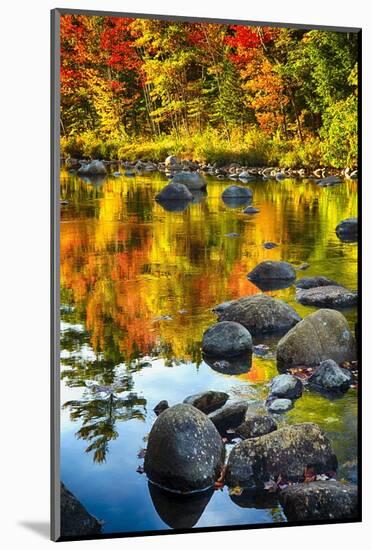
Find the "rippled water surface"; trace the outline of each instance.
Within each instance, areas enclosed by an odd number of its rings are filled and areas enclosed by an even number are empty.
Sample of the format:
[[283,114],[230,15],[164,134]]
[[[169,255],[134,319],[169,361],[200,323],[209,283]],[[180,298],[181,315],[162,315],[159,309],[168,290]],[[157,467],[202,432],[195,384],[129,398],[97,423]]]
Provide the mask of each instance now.
[[[153,200],[167,179],[160,173],[130,177],[108,177],[101,181],[82,180],[74,174],[61,171],[61,198],[69,202],[61,206],[61,361],[62,365],[61,478],[92,514],[104,521],[104,533],[260,523],[286,521],[276,498],[250,499],[229,495],[227,490],[203,493],[189,503],[149,486],[145,475],[137,472],[143,464],[142,451],[155,416],[152,409],[163,398],[173,405],[191,394],[210,389],[220,389],[249,400],[251,409],[261,409],[268,390],[266,384],[277,373],[274,357],[277,338],[269,338],[270,354],[265,358],[253,356],[252,369],[237,376],[219,374],[201,359],[200,344],[204,330],[216,320],[210,308],[223,301],[260,292],[245,276],[254,266],[265,259],[284,260],[298,266],[306,262],[311,266],[297,276],[325,275],[352,289],[357,287],[357,245],[339,242],[334,229],[341,219],[357,215],[357,182],[351,181],[329,188],[319,188],[310,180],[259,181],[248,183],[254,194],[253,204],[261,211],[254,215],[244,215],[242,206],[230,208],[221,201],[221,193],[231,182],[208,178],[207,195],[197,196],[196,201],[182,211],[170,212]],[[290,412],[280,418],[280,423],[317,422],[330,437],[341,466],[338,476],[352,479],[356,454],[357,390],[351,389],[343,398],[331,400],[306,390]],[[316,309],[295,303],[295,286],[268,293],[291,303],[302,317]],[[353,328],[357,312],[353,309],[344,312]],[[279,247],[267,251],[262,245],[266,241],[274,241]]]

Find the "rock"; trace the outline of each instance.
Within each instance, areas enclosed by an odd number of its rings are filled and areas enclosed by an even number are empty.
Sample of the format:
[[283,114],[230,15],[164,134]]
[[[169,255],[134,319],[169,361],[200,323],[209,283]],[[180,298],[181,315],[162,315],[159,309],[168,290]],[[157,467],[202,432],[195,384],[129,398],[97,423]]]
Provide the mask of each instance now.
[[198,409],[206,414],[208,414],[222,407],[230,397],[227,393],[215,391],[210,390],[205,392],[194,395],[189,396],[182,402],[184,403],[192,405]]
[[247,171],[243,171],[239,173],[238,174],[238,178],[243,181],[252,181],[256,179],[256,176],[255,176],[251,174]]
[[292,409],[293,408],[293,404],[292,400],[284,398],[273,398],[272,400],[268,400],[267,403],[267,408],[270,413],[279,414],[284,413]]
[[226,404],[221,408],[209,414],[208,417],[213,423],[221,435],[225,434],[228,429],[237,428],[244,420],[248,406],[247,401],[234,401]]
[[266,242],[262,244],[265,249],[272,249],[278,247],[279,245],[273,242]]
[[77,172],[78,175],[88,175],[86,176],[93,175],[91,176],[100,175],[105,175],[107,172],[106,168],[103,162],[102,162],[98,160],[94,160],[89,163],[83,164],[80,167]]
[[342,180],[340,177],[336,176],[328,176],[328,177],[321,179],[316,182],[318,184],[317,185],[325,187],[327,186],[331,186],[342,182]]
[[337,461],[329,441],[319,426],[313,423],[304,423],[284,427],[260,437],[245,440],[235,445],[230,454],[227,467],[226,482],[229,486],[239,486],[243,488],[263,488],[265,482],[271,479],[275,479],[280,475],[286,480],[295,482],[303,480],[306,467],[313,467],[318,474],[337,470]]
[[328,393],[339,393],[346,392],[349,388],[351,384],[352,376],[350,372],[346,369],[341,368],[336,362],[331,359],[329,359],[320,363],[308,380],[308,385],[313,388]]
[[236,428],[236,434],[246,439],[257,437],[270,433],[277,429],[277,425],[275,421],[271,416],[267,415],[261,415],[250,413],[252,414],[246,414],[244,422]]
[[185,493],[198,490],[205,489],[213,484],[219,475],[223,464],[224,456],[224,448],[222,440],[216,428],[208,416],[189,404],[178,404],[164,411],[157,419],[152,427],[148,440],[148,444],[144,462],[144,469],[150,481],[156,483],[169,490],[178,491]]
[[323,361],[327,359],[332,359],[337,362],[341,363],[354,360],[356,356],[356,348],[354,339],[350,331],[348,323],[345,317],[338,311],[326,309],[320,309],[306,317],[292,328],[279,342],[277,348],[277,366],[279,371],[284,372],[295,366],[302,365],[313,367],[319,365]]
[[202,349],[205,354],[215,357],[230,357],[237,356],[252,350],[252,340],[251,335],[247,329],[239,323],[226,321],[213,325],[206,330],[203,336],[202,345]]
[[191,193],[188,188],[184,185],[179,183],[170,183],[163,188],[156,196],[156,201],[161,202],[159,203],[170,201],[192,201],[193,197]]
[[155,406],[153,410],[158,417],[164,410],[165,410],[169,408],[169,405],[167,400],[162,400]]
[[288,521],[306,521],[329,520],[344,520],[357,519],[358,515],[358,493],[357,486],[353,484],[347,484],[336,481],[317,481],[308,483],[302,483],[295,485],[291,485],[282,490],[280,494],[280,501],[283,507],[284,512]]
[[358,294],[341,286],[336,285],[334,286],[323,286],[306,289],[299,289],[296,294],[296,300],[303,305],[315,306],[319,307],[332,308],[336,309],[350,307],[357,305],[358,298]]
[[273,378],[270,385],[270,396],[288,399],[296,399],[302,396],[303,389],[303,385],[301,381],[297,378],[289,374],[281,374]]
[[267,260],[258,264],[248,275],[248,279],[254,282],[264,281],[269,280],[278,280],[276,279],[292,281],[296,279],[296,274],[295,270],[292,265],[286,262],[280,261],[275,261]]
[[252,335],[264,334],[278,332],[286,332],[302,319],[293,308],[281,300],[262,294],[252,295],[218,305],[213,310],[216,314],[219,321],[234,321],[239,323],[245,327]]
[[173,184],[178,183],[185,185],[188,189],[193,190],[200,190],[206,188],[207,184],[205,180],[202,175],[196,172],[179,172],[173,177],[172,182]]
[[70,157],[69,157],[65,160],[65,164],[68,169],[78,169],[80,166],[80,161],[77,159]]
[[314,276],[312,277],[304,277],[297,281],[295,284],[297,288],[308,289],[317,287],[332,286],[340,286],[337,282],[323,276]]
[[242,490],[242,492],[239,490],[234,494],[233,490],[228,493],[232,501],[238,506],[242,508],[246,508],[261,509],[267,510],[268,509],[275,509],[279,508],[279,502],[277,493],[273,492],[259,490],[250,489]]
[[165,160],[165,166],[168,170],[175,169],[173,168],[177,169],[181,168],[180,161],[177,156],[173,156],[169,155]]
[[60,494],[60,506],[61,536],[64,537],[74,537],[90,535],[96,535],[100,534],[102,525],[95,517],[88,513],[86,509],[77,499],[65,486],[61,481]]
[[244,211],[245,214],[252,214],[259,213],[260,211],[260,210],[254,207],[250,206],[248,206]]
[[232,185],[231,185],[224,190],[222,194],[222,199],[229,198],[239,198],[252,199],[253,194],[251,190],[248,188],[240,186]]
[[337,225],[336,229],[336,233],[339,239],[345,242],[353,242],[357,241],[358,237],[358,218],[349,218],[342,221]]

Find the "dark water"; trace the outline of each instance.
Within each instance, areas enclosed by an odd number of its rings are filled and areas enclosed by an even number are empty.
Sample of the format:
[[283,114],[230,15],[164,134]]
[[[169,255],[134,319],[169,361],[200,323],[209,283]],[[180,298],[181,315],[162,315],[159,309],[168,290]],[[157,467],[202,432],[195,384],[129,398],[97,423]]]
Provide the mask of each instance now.
[[[340,243],[334,231],[338,221],[357,214],[357,183],[352,180],[331,188],[318,188],[313,182],[289,180],[248,183],[254,194],[253,204],[261,211],[255,215],[243,215],[243,207],[230,208],[221,201],[220,194],[231,182],[208,179],[207,196],[201,196],[184,211],[168,212],[153,200],[166,179],[159,174],[120,178],[108,177],[100,182],[84,181],[72,174],[61,171],[61,198],[69,201],[61,209],[61,360],[62,364],[61,479],[93,515],[105,521],[104,532],[111,532],[281,522],[286,520],[275,497],[250,499],[229,495],[228,489],[205,493],[190,501],[181,500],[148,486],[146,476],[136,471],[144,463],[140,456],[155,416],[152,409],[163,398],[173,405],[191,394],[207,389],[220,389],[249,400],[251,409],[260,410],[268,391],[266,384],[277,373],[274,360],[275,338],[268,340],[272,353],[266,358],[254,357],[251,371],[235,376],[219,374],[201,359],[200,344],[204,330],[216,320],[210,309],[222,301],[260,292],[245,275],[258,263],[266,259],[285,260],[297,265],[307,262],[311,267],[298,273],[298,277],[322,274],[354,289],[357,284],[357,245]],[[331,400],[306,390],[290,412],[280,418],[281,423],[316,422],[324,429],[332,442],[341,466],[338,476],[350,479],[357,451],[356,432],[357,394],[352,388],[343,398]],[[315,309],[295,303],[295,287],[268,292],[291,303],[303,317]],[[266,241],[274,241],[280,246],[268,251],[261,246]],[[344,312],[353,328],[356,314],[354,309]]]

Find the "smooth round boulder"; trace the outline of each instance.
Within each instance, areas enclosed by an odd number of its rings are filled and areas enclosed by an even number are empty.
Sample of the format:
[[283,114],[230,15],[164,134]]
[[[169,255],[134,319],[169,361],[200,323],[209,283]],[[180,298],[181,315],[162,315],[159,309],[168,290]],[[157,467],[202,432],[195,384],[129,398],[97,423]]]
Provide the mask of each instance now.
[[281,261],[275,261],[267,260],[260,263],[247,275],[248,279],[254,282],[274,280],[278,280],[291,281],[295,280],[296,276],[296,272],[293,266],[287,262]]
[[191,193],[188,188],[184,185],[180,183],[170,183],[163,188],[156,196],[156,201],[160,202],[177,201],[192,201],[193,197]]
[[189,396],[182,401],[195,407],[206,414],[208,414],[216,410],[221,408],[226,402],[229,398],[228,394],[224,392],[216,391],[209,390],[201,393]]
[[82,164],[80,167],[77,172],[78,175],[93,175],[91,176],[100,175],[106,175],[107,171],[105,166],[103,162],[98,160],[94,160],[89,163]]
[[220,434],[208,416],[189,404],[179,404],[165,410],[156,420],[149,435],[147,449],[144,462],[144,470],[149,480],[168,490],[185,493],[205,489],[211,486],[219,476],[224,458],[224,447]]
[[311,277],[304,277],[297,281],[295,284],[296,287],[302,289],[309,289],[318,287],[333,286],[341,286],[337,282],[323,276],[315,276]]
[[253,195],[253,194],[252,190],[246,187],[239,186],[235,185],[231,185],[224,190],[222,194],[222,199],[232,199],[237,198],[252,199]]
[[358,299],[358,294],[341,286],[333,286],[323,286],[306,289],[298,289],[296,295],[296,300],[303,305],[338,309],[356,306]]
[[179,183],[185,185],[188,189],[193,190],[201,190],[206,188],[207,184],[205,180],[202,175],[197,172],[178,172],[172,179],[172,184]]
[[355,520],[358,516],[358,490],[357,485],[353,484],[342,483],[338,481],[330,480],[332,481],[317,481],[288,486],[281,491],[279,497],[283,510],[288,521],[307,521],[330,520]]
[[346,361],[353,361],[356,357],[356,348],[354,339],[346,319],[341,313],[335,310],[325,309],[321,309],[311,314],[310,314],[297,324],[279,341],[277,348],[277,367],[280,372],[285,372],[296,366],[303,365],[311,367],[318,366],[323,360],[332,359],[340,364]]
[[337,460],[332,449],[330,442],[319,426],[313,423],[304,423],[284,427],[262,436],[245,440],[235,445],[229,456],[226,477],[226,484],[231,487],[238,486],[242,488],[263,488],[265,483],[271,479],[275,479],[280,475],[288,481],[298,482],[304,479],[305,468],[315,466],[316,475],[330,471],[337,471]]
[[270,413],[279,414],[284,413],[292,409],[293,408],[293,404],[292,400],[285,398],[273,398],[272,400],[268,401],[267,406],[267,408]]
[[275,421],[271,416],[267,415],[260,415],[251,413],[245,415],[245,419],[243,423],[238,426],[235,431],[237,435],[241,436],[242,438],[247,439],[261,436],[272,432],[277,429],[277,425]]
[[204,333],[202,343],[202,350],[207,355],[215,357],[231,357],[241,355],[247,352],[252,352],[252,338],[250,332],[243,326],[240,323],[227,321],[223,321],[209,327]]
[[270,386],[270,396],[289,399],[297,399],[302,396],[303,389],[303,385],[301,381],[297,378],[289,374],[280,374],[272,379]]
[[336,234],[339,239],[345,242],[354,242],[358,240],[358,218],[349,218],[342,221],[337,225],[336,230]]
[[301,319],[297,312],[290,306],[281,300],[262,294],[245,297],[218,305],[213,310],[216,314],[219,321],[232,321],[237,322],[244,326],[252,335],[267,334],[276,332],[281,333],[287,332],[291,328],[297,324]]
[[329,359],[320,363],[308,380],[308,386],[319,391],[327,393],[344,393],[349,389],[352,380],[352,376],[349,370],[342,368],[333,360]]
[[244,400],[239,401],[228,402],[221,408],[208,415],[209,419],[213,422],[220,434],[224,435],[228,429],[232,429],[237,427],[243,422],[248,408],[248,403]]

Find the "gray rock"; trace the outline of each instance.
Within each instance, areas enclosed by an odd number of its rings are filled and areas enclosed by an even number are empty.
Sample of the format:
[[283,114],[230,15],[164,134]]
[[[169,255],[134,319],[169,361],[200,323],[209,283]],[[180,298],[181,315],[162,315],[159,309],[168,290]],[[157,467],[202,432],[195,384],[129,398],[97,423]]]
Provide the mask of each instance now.
[[357,305],[358,298],[358,294],[341,286],[335,285],[337,286],[323,286],[306,289],[299,289],[296,294],[297,301],[303,305],[332,308],[336,309],[349,307]]
[[78,175],[93,175],[91,176],[100,175],[105,175],[107,172],[106,168],[103,162],[98,160],[94,160],[89,163],[83,164],[80,167],[77,172]]
[[328,176],[328,177],[318,180],[317,183],[320,186],[326,187],[327,186],[331,186],[342,182],[342,180],[340,177],[336,176]]
[[60,508],[61,530],[61,537],[73,537],[89,535],[97,535],[101,533],[102,523],[92,516],[73,494],[61,482],[60,493]]
[[282,374],[273,378],[270,385],[270,396],[289,399],[296,399],[302,396],[303,389],[303,385],[301,381],[297,378],[289,374]]
[[178,404],[164,411],[156,420],[149,435],[147,449],[144,462],[144,469],[149,479],[167,489],[186,493],[197,490],[205,489],[213,484],[219,475],[224,459],[224,448],[222,440],[215,426],[206,415],[191,405],[185,404]]
[[358,490],[356,485],[342,483],[335,481],[317,481],[309,483],[302,483],[295,485],[291,485],[282,490],[280,494],[280,501],[283,507],[284,512],[288,521],[342,520],[358,519]]
[[180,168],[180,161],[178,157],[170,155],[165,160],[165,167],[170,170],[176,168]]
[[248,199],[252,199],[253,194],[252,190],[246,187],[231,185],[224,190],[222,194],[222,198],[225,199],[241,198]]
[[267,408],[270,413],[279,414],[284,413],[292,409],[293,408],[293,404],[292,400],[285,398],[272,398],[274,399],[268,401],[267,404]]
[[207,184],[205,180],[202,175],[196,172],[179,172],[173,177],[172,182],[173,184],[178,183],[185,185],[188,189],[193,190],[200,190],[206,188]]
[[158,417],[164,410],[165,410],[169,408],[169,405],[167,400],[162,400],[155,406],[153,410]]
[[255,214],[260,212],[260,210],[254,207],[250,206],[248,206],[244,211],[245,214]]
[[194,198],[188,188],[184,185],[179,183],[170,183],[163,188],[156,196],[156,201],[160,202],[167,201],[190,201]]
[[298,280],[295,284],[297,288],[305,289],[309,289],[318,287],[333,286],[341,286],[337,282],[323,276],[315,276],[311,277],[304,277]]
[[296,272],[293,266],[287,262],[279,261],[274,261],[266,260],[257,265],[248,275],[248,279],[254,282],[256,281],[258,282],[262,280],[276,280],[276,279],[293,281],[296,277]]
[[279,245],[273,242],[266,242],[262,244],[265,249],[272,249],[278,247]]
[[248,406],[247,401],[236,401],[234,402],[226,403],[223,407],[215,411],[208,415],[209,418],[213,423],[219,432],[222,436],[229,429],[237,428],[244,420]]
[[350,372],[346,369],[341,368],[336,362],[331,359],[322,361],[308,380],[308,385],[318,390],[330,393],[339,393],[346,392],[349,388],[351,384],[352,376]]
[[261,415],[250,413],[252,414],[246,414],[244,422],[236,428],[236,434],[246,439],[257,437],[270,433],[277,429],[277,425],[275,421],[271,416],[267,415]]
[[354,339],[346,319],[340,312],[328,309],[320,309],[306,317],[291,329],[279,342],[277,348],[277,366],[280,372],[284,372],[297,365],[316,366],[326,359],[332,359],[340,364],[346,361],[353,361],[356,357],[356,348]]
[[230,454],[227,467],[226,482],[229,486],[238,486],[246,488],[256,488],[263,487],[265,482],[272,478],[277,478],[280,474],[286,479],[293,482],[302,481],[304,477],[304,472],[307,467],[313,467],[318,474],[337,469],[337,461],[329,441],[319,426],[313,423],[304,423],[284,427],[263,436],[246,440],[235,445]]
[[251,335],[247,329],[239,323],[226,321],[213,325],[206,330],[203,336],[202,345],[202,349],[205,354],[216,357],[230,357],[237,356],[252,350],[252,340]]
[[224,392],[214,391],[210,390],[210,391],[203,392],[198,394],[189,396],[183,400],[184,403],[192,405],[206,414],[208,414],[216,410],[221,408],[226,402],[229,398],[228,394]]
[[277,332],[286,332],[302,319],[293,308],[281,300],[262,294],[244,297],[234,301],[226,302],[217,306],[213,310],[217,316],[219,321],[234,321],[239,323],[249,330],[252,335],[265,334]]
[[349,218],[342,221],[337,225],[336,229],[336,233],[339,239],[345,242],[353,242],[357,241],[358,237],[358,218]]

